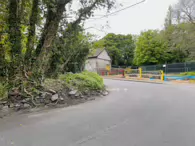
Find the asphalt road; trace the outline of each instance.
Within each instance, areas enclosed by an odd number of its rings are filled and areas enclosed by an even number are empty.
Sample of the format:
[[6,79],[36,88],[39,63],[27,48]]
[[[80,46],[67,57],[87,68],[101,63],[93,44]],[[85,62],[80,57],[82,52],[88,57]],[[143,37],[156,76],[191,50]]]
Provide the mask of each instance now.
[[109,87],[110,95],[104,98],[99,99],[83,104],[66,108],[53,110],[45,112],[22,115],[15,117],[10,117],[0,120],[0,146],[195,146],[195,86],[185,85],[152,84],[148,83],[141,83],[122,81],[106,80],[106,85]]

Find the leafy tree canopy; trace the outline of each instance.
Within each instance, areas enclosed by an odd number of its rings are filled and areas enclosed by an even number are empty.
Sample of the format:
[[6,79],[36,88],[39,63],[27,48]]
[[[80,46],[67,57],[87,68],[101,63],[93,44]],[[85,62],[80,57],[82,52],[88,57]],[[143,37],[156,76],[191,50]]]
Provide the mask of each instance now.
[[160,64],[165,63],[166,60],[168,60],[169,56],[167,52],[168,48],[166,43],[162,41],[158,35],[158,31],[148,30],[150,31],[142,32],[138,39],[137,44],[136,42],[136,47],[134,59],[134,63],[139,66],[142,65],[147,65]]
[[108,52],[112,60],[112,64],[118,66],[128,66],[132,65],[133,58],[135,46],[134,40],[132,35],[118,35],[111,33],[107,35],[102,39],[96,42],[95,42],[93,46],[96,48],[105,48]]

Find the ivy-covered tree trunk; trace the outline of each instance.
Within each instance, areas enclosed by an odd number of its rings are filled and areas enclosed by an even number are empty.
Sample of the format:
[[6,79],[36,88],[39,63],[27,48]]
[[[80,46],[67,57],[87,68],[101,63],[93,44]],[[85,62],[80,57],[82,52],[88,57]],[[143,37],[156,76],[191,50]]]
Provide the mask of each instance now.
[[31,14],[30,19],[30,23],[29,21],[30,25],[28,30],[29,32],[28,37],[27,48],[25,56],[25,62],[28,66],[29,68],[29,64],[31,67],[32,52],[34,48],[35,44],[36,34],[36,24],[38,23],[39,7],[39,1],[41,0],[34,0],[33,2]]
[[16,70],[18,70],[21,64],[20,64],[22,60],[21,59],[21,54],[22,46],[21,41],[22,37],[20,23],[20,17],[19,10],[20,0],[10,0],[9,3],[9,15],[8,20],[9,36],[9,40],[11,44],[11,70],[12,68],[11,74],[15,74]]
[[50,49],[51,46],[54,39],[55,39],[58,29],[59,24],[62,17],[64,10],[65,12],[65,7],[66,3],[60,4],[61,3],[55,4],[51,3],[53,4],[49,4],[48,9],[47,17],[46,19],[46,23],[44,27],[44,28],[39,44],[36,50],[37,61],[34,65],[34,69],[39,72],[44,74],[47,69],[49,61],[49,60],[51,56],[52,49]]

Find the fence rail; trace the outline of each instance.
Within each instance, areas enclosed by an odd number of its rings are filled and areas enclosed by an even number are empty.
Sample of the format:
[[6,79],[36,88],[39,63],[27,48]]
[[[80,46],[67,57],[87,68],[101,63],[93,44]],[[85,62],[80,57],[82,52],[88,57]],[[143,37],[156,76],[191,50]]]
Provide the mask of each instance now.
[[112,68],[110,69],[112,70],[108,71],[104,68],[98,68],[96,69],[95,69],[99,75],[105,76],[106,75],[120,75],[124,74],[124,68]]

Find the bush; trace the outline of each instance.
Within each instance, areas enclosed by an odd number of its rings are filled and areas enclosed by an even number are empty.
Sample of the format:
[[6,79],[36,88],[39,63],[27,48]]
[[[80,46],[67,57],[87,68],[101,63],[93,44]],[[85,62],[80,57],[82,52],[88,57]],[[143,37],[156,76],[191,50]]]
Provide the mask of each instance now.
[[74,74],[70,74],[70,73],[65,75],[61,75],[60,74],[59,79],[65,82],[70,88],[74,88],[80,91],[92,90],[96,91],[99,90],[103,90],[104,88],[104,84],[103,80],[98,74],[90,72],[84,71],[85,72]]
[[1,82],[0,84],[0,100],[5,99],[8,97],[8,93],[7,86],[2,84]]

